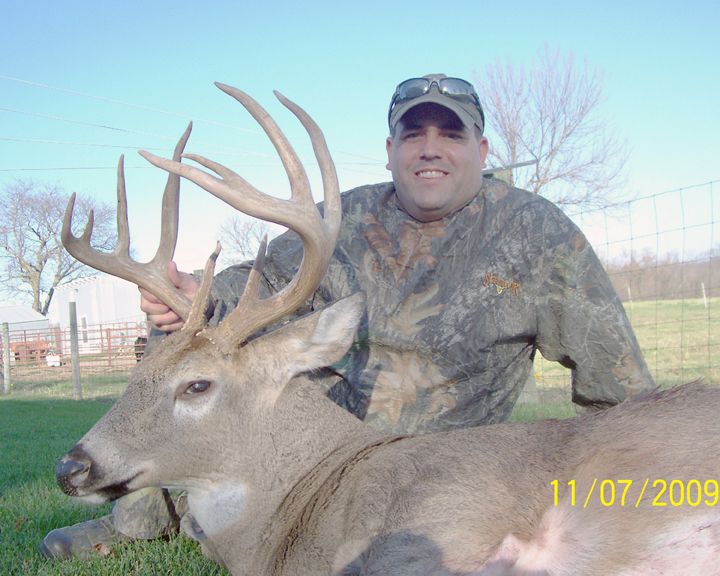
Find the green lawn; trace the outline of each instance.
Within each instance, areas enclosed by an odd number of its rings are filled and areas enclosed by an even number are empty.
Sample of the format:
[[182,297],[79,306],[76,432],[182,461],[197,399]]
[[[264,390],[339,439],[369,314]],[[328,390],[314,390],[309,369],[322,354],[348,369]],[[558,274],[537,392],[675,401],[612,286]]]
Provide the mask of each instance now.
[[[69,374],[65,374],[61,377],[49,378],[45,375],[49,370],[51,377],[55,375],[51,368],[43,372],[27,377],[17,378],[13,377],[11,389],[12,397],[18,399],[73,399],[73,389]],[[128,379],[128,373],[117,373],[113,374],[96,375],[81,377],[81,383],[83,399],[110,402],[117,398],[125,389]]]
[[90,506],[77,503],[62,493],[54,481],[54,464],[110,407],[109,401],[85,400],[78,402],[67,400],[0,398],[0,541],[0,575],[63,575],[108,576],[184,574],[193,575],[221,575],[227,573],[201,555],[195,543],[180,535],[168,541],[129,543],[109,557],[82,561],[48,562],[37,553],[37,545],[49,530],[82,521],[108,513],[110,506]]
[[707,309],[701,299],[696,300],[657,301],[626,304],[626,310],[645,355],[646,361],[658,384],[663,385],[672,385],[686,382],[699,378],[705,378],[709,383],[720,384],[720,299],[709,300]]

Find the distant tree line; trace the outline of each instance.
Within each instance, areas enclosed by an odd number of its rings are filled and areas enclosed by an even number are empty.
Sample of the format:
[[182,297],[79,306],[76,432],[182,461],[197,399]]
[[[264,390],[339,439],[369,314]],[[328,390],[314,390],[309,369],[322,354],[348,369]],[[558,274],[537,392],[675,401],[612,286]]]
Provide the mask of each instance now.
[[703,290],[706,298],[720,297],[720,255],[717,251],[697,257],[690,261],[681,261],[676,254],[667,254],[660,257],[648,251],[641,254],[604,263],[606,269],[620,298],[624,301],[637,300],[703,298]]

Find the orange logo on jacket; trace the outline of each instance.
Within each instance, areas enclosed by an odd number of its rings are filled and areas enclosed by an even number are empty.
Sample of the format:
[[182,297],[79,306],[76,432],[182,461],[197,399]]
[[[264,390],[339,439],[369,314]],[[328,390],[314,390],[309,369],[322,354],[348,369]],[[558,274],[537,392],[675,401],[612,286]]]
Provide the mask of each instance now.
[[506,289],[510,289],[513,295],[516,295],[520,287],[519,283],[513,280],[506,280],[498,277],[493,274],[486,272],[483,279],[483,285],[487,286],[494,285],[498,294],[502,294]]

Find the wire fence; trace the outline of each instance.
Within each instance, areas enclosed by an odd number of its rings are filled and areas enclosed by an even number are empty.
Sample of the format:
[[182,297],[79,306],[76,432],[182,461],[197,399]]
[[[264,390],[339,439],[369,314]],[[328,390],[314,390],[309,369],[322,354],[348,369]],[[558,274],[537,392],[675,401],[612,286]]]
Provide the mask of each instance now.
[[[108,324],[84,326],[78,330],[78,351],[79,371],[84,390],[92,396],[112,394],[126,383],[127,377],[136,364],[142,359],[147,341],[147,324],[143,322],[117,322]],[[65,396],[71,388],[71,330],[55,327],[45,330],[26,330],[8,331],[11,381],[14,387],[25,392]]]
[[[671,385],[702,378],[711,383],[720,384],[720,217],[719,180],[703,184],[635,199],[596,210],[588,210],[570,215],[584,232],[605,265],[625,308],[656,384]],[[81,375],[84,395],[94,396],[117,393],[126,383],[128,374],[142,356],[147,337],[147,325],[143,322],[125,322],[80,328],[78,335]],[[14,385],[24,391],[55,395],[70,394],[70,331],[55,328],[47,331],[10,332],[10,368]],[[571,373],[557,363],[546,361],[538,353],[533,376],[522,399],[530,402],[570,398]]]
[[[638,198],[593,210],[587,210],[569,215],[583,231],[604,264],[619,296],[622,300],[650,370],[657,384],[667,386],[702,378],[710,383],[720,384],[720,197],[720,180]],[[540,388],[567,390],[570,385],[570,372],[557,364],[539,358],[536,362],[535,380]]]

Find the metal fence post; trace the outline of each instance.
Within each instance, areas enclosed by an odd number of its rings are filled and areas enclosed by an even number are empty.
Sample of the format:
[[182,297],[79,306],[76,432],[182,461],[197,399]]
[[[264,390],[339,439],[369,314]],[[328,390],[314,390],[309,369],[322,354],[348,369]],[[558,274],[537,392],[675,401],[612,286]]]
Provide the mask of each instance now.
[[2,325],[3,351],[3,394],[9,394],[11,382],[10,363],[10,348],[9,325],[6,321]]
[[73,398],[76,400],[82,400],[82,389],[80,377],[79,345],[78,340],[78,329],[76,307],[76,302],[72,301],[69,304],[71,351],[71,366],[73,390]]
[[109,327],[106,330],[106,337],[107,347],[106,349],[107,353],[108,367],[111,368],[112,366],[112,356],[113,352],[112,341],[112,331]]

